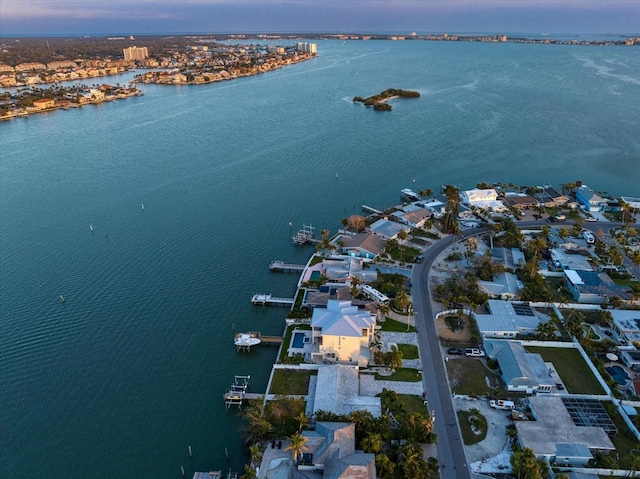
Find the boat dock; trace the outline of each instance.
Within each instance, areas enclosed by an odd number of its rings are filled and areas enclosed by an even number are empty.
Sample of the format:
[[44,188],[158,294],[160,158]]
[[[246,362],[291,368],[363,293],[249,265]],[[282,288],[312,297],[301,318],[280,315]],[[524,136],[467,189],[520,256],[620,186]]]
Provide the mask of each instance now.
[[363,204],[362,203],[361,208],[362,210],[369,213],[376,214],[382,214],[382,211],[376,209],[367,205]]
[[281,271],[286,272],[299,271],[303,271],[307,265],[291,264],[286,263],[280,260],[275,260],[271,262],[269,267],[271,271]]
[[303,228],[296,233],[292,238],[294,245],[304,245],[310,243],[319,243],[320,240],[313,238],[315,228],[311,225],[303,224]]
[[225,477],[222,473],[222,471],[211,471],[207,472],[195,472],[192,479],[238,479],[238,473],[229,471],[229,472]]
[[294,298],[282,298],[274,297],[270,294],[254,294],[251,299],[252,305],[273,306],[292,306],[294,303]]
[[223,394],[223,397],[227,411],[232,406],[237,405],[240,409],[245,400],[258,399],[262,398],[263,394],[251,393],[247,393],[246,391],[248,387],[250,376],[240,376],[236,375],[234,378],[234,382],[226,393]]
[[237,352],[250,352],[252,346],[255,346],[262,343],[267,344],[275,344],[279,345],[283,342],[283,338],[278,336],[263,336],[260,332],[250,331],[249,332],[236,334],[234,338],[234,342]]

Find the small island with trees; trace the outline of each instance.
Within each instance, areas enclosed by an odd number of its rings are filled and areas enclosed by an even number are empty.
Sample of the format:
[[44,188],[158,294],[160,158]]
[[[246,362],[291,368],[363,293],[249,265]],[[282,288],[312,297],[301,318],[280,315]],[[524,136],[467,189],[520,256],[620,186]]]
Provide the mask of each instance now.
[[366,99],[359,96],[353,97],[353,102],[361,102],[367,107],[373,107],[374,110],[379,111],[389,111],[393,108],[386,102],[391,99],[400,97],[401,98],[416,98],[420,97],[420,93],[416,91],[397,89],[390,88],[376,95],[368,97]]

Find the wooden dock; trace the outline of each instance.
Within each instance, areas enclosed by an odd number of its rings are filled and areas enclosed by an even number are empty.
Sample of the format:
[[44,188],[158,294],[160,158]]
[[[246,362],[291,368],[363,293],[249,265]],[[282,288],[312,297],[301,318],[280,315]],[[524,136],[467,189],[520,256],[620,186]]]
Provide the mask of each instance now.
[[382,211],[376,209],[372,207],[362,204],[361,207],[362,210],[369,213],[376,214],[382,214]]
[[300,271],[304,271],[306,265],[293,264],[289,264],[279,260],[275,260],[271,262],[269,267],[271,271],[280,271],[285,272]]
[[234,340],[237,352],[250,352],[252,347],[261,344],[265,344],[269,345],[274,344],[278,345],[283,342],[283,338],[279,336],[263,336],[260,332],[254,331],[250,331],[246,333],[239,333],[235,335]]
[[272,306],[292,306],[294,303],[294,298],[282,298],[274,297],[270,294],[254,294],[252,297],[251,302],[253,305]]

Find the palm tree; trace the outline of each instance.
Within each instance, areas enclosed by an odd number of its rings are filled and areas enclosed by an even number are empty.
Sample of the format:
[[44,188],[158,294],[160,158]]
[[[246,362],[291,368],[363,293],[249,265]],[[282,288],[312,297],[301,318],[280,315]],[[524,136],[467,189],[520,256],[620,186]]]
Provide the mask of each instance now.
[[547,224],[546,224],[542,227],[541,232],[541,234],[546,238],[548,238],[551,232],[551,226]]
[[303,412],[299,412],[301,413],[297,416],[295,418],[299,425],[299,431],[300,431],[305,428],[309,425],[310,418]]
[[471,258],[478,248],[478,242],[476,238],[472,237],[467,239],[466,246],[466,254],[468,262],[468,266],[470,263]]
[[378,306],[378,311],[381,317],[382,318],[379,319],[384,320],[389,313],[391,309],[388,303],[383,303]]
[[562,227],[561,227],[558,232],[557,236],[563,240],[570,236],[570,234],[568,230],[566,228]]
[[401,291],[396,294],[396,296],[394,299],[394,305],[398,311],[405,311],[408,306],[410,302],[409,297],[405,291]]
[[298,459],[307,449],[306,442],[306,438],[300,434],[299,431],[289,438],[291,442],[286,448],[285,446],[285,451],[292,451],[294,463],[298,464]]
[[239,479],[257,479],[257,475],[256,470],[252,468],[250,464],[245,464],[244,468],[246,473],[239,477],[241,478]]
[[255,443],[249,447],[250,457],[250,465],[253,466],[259,466],[261,462],[263,455],[263,453],[259,443]]
[[621,253],[616,245],[611,245],[609,249],[608,248],[608,253],[612,264],[616,265],[618,266],[622,264],[624,258],[623,257],[622,253]]
[[551,319],[545,323],[541,323],[536,327],[537,337],[542,340],[547,340],[555,338],[555,333],[557,329],[556,325],[552,319]]
[[351,279],[351,296],[355,298],[359,296],[360,292],[358,286],[360,285],[361,281],[359,277],[354,275]]

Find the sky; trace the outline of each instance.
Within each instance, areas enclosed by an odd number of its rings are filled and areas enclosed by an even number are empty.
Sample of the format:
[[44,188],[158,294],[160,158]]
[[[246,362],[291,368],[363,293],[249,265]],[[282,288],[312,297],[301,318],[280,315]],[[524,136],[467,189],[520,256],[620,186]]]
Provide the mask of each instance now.
[[0,0],[0,35],[52,34],[57,35],[108,34],[286,32],[422,33],[438,33],[442,32],[551,33],[640,34],[640,0],[331,0],[10,0]]

